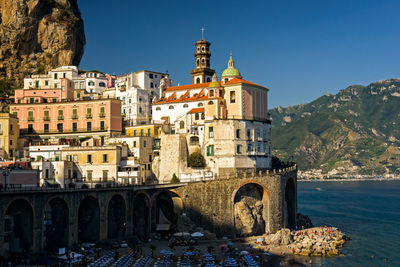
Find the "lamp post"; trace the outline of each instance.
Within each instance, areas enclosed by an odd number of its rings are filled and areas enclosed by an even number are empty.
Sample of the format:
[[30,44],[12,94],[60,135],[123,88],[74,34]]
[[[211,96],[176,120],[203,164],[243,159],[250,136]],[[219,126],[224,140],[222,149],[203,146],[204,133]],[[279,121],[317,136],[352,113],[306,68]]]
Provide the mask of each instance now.
[[4,188],[5,192],[7,188],[7,178],[9,177],[10,171],[8,167],[4,167],[3,169],[4,183]]

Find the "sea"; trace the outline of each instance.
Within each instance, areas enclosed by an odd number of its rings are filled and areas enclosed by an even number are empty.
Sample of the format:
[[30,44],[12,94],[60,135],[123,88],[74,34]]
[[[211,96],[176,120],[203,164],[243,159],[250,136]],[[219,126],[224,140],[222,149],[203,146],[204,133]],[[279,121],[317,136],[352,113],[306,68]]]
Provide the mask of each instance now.
[[320,266],[333,267],[342,266],[357,267],[400,266],[400,180],[385,181],[371,181],[318,181],[314,182],[304,181],[298,181],[298,212],[309,216],[315,226],[334,226],[338,227],[351,238],[341,250],[342,256],[329,257],[295,258],[301,262],[312,260],[312,266]]

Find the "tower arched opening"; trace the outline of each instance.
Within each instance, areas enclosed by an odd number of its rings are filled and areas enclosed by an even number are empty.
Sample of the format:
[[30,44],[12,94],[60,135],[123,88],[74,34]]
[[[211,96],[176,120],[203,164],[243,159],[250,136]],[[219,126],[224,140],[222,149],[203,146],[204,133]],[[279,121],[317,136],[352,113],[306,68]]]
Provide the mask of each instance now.
[[108,239],[117,239],[121,240],[125,237],[126,227],[126,206],[125,201],[121,195],[114,195],[110,200],[108,204],[107,213],[107,235]]
[[100,210],[98,202],[94,197],[88,196],[81,201],[79,206],[78,215],[78,242],[81,243],[88,242],[95,243],[99,240],[100,226]]

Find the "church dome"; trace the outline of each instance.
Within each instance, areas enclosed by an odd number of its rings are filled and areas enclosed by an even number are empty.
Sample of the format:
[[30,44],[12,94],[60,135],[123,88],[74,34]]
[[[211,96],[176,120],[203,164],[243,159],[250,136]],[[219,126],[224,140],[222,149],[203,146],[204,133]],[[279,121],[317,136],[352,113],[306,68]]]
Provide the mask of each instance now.
[[221,76],[221,78],[230,77],[241,77],[241,75],[238,69],[236,69],[234,65],[234,61],[231,53],[228,63],[228,68],[226,68],[223,72]]
[[208,86],[210,88],[220,88],[221,86],[215,73],[214,74],[212,78],[212,80]]

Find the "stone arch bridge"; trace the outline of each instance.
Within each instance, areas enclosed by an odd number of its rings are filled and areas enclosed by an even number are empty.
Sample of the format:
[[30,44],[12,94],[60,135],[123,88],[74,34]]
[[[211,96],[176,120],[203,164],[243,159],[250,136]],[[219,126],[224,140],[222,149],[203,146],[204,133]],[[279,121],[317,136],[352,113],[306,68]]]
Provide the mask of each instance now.
[[297,174],[296,165],[288,168],[272,172],[235,174],[215,180],[189,183],[110,188],[23,191],[13,192],[0,192],[0,255],[8,255],[12,253],[22,253],[56,249],[86,242],[96,242],[112,239],[120,240],[133,235],[145,238],[160,225],[167,223],[176,223],[177,215],[183,212],[198,225],[218,235],[240,235],[261,234],[265,232],[274,232],[283,227],[295,227],[297,203]]

